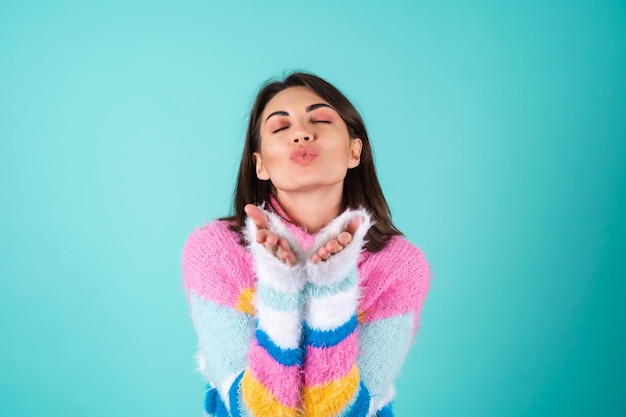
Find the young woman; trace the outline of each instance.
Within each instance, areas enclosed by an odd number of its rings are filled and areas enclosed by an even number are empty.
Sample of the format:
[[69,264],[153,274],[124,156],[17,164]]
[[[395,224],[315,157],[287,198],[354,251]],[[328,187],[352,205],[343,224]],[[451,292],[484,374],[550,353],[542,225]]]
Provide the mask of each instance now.
[[407,241],[393,224],[375,172],[371,148],[364,123],[353,105],[333,85],[311,74],[293,73],[283,80],[266,84],[260,91],[252,108],[234,198],[234,216],[214,221],[192,233],[184,246],[182,268],[192,317],[199,339],[198,367],[208,382],[205,403],[207,416],[392,416],[391,404],[394,394],[393,381],[399,372],[416,332],[420,311],[426,297],[431,273],[422,252]]

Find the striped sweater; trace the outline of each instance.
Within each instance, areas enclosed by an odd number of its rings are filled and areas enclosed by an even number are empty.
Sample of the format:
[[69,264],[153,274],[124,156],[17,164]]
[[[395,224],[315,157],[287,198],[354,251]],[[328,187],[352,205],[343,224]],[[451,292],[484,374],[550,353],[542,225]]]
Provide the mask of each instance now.
[[[207,416],[289,416],[323,417],[340,416],[392,416],[391,401],[394,395],[393,381],[399,372],[416,332],[419,315],[430,283],[430,270],[422,252],[400,236],[393,237],[382,251],[371,253],[362,250],[365,235],[371,225],[369,215],[362,210],[344,212],[315,236],[268,211],[269,228],[288,241],[300,263],[292,267],[282,263],[255,241],[257,227],[249,219],[244,233],[249,245],[246,249],[225,221],[215,221],[192,232],[184,246],[182,268],[192,319],[199,338],[198,366],[208,383],[204,407]],[[355,232],[351,243],[327,261],[314,264],[309,259],[320,247],[343,231],[355,215],[366,219]]]

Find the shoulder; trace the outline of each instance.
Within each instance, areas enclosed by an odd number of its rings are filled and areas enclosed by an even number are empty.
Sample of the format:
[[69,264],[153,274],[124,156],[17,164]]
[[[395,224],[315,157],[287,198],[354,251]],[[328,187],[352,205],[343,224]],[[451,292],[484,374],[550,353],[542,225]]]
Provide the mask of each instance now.
[[389,276],[402,277],[412,279],[428,279],[430,275],[429,265],[422,250],[417,247],[410,242],[403,236],[393,236],[381,251],[373,253],[369,253],[364,257],[363,266],[366,270],[373,269],[380,272],[387,272],[383,275]]
[[225,257],[233,251],[239,252],[239,248],[244,249],[239,243],[239,236],[236,232],[229,229],[229,223],[221,220],[215,220],[204,226],[195,229],[187,238],[183,248],[182,258],[183,268],[191,268],[195,266],[219,263]]
[[359,267],[362,290],[362,307],[371,319],[386,317],[411,311],[419,312],[430,286],[431,272],[428,262],[422,250],[415,246],[402,236],[393,236],[381,251],[365,256]]
[[239,234],[229,228],[229,222],[222,220],[214,220],[209,223],[201,227],[196,228],[187,238],[184,246],[183,255],[195,255],[198,251],[205,252],[211,252],[217,250],[221,250],[225,247],[231,248],[239,244]]
[[410,275],[417,279],[424,279],[430,276],[430,271],[428,263],[422,250],[410,242],[403,236],[393,236],[384,249],[373,255],[378,255],[377,260],[382,263],[392,263],[394,266],[394,270],[402,274]]
[[248,251],[240,243],[240,235],[229,228],[229,222],[221,220],[215,220],[204,226],[196,229],[187,237],[182,253],[182,266],[184,285],[187,290],[222,304],[232,304],[230,298],[238,293],[240,289],[248,286],[252,276]]

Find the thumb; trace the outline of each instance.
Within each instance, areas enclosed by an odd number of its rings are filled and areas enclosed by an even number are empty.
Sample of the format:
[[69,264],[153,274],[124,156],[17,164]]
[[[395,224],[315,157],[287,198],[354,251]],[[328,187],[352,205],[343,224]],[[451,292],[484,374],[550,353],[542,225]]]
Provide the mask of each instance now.
[[252,220],[259,229],[267,229],[267,219],[265,213],[258,207],[252,204],[248,204],[243,208],[246,213]]

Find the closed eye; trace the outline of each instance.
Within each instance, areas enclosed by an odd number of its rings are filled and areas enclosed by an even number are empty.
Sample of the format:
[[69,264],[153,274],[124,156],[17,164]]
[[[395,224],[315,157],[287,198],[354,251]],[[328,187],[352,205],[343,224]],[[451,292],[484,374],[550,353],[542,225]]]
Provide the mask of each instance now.
[[325,123],[329,124],[332,122],[328,120],[314,120],[311,122],[316,123]]
[[272,133],[277,133],[288,128],[290,126],[284,126],[282,127],[281,127],[273,131]]

